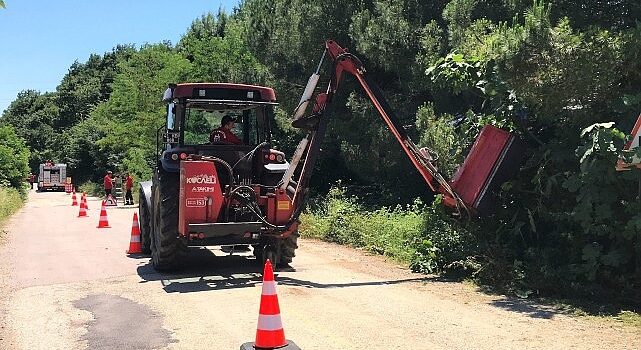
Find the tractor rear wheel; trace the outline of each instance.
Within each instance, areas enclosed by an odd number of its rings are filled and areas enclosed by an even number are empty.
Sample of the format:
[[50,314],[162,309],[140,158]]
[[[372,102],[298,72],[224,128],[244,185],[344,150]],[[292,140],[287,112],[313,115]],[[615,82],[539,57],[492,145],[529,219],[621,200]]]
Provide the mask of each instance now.
[[147,201],[143,190],[140,187],[139,194],[139,212],[140,228],[140,232],[142,251],[145,254],[151,254],[151,248],[150,233],[151,229],[150,222],[150,215]]
[[170,271],[179,268],[182,258],[186,255],[187,247],[184,241],[179,237],[178,228],[179,174],[166,172],[159,165],[154,183],[152,188],[153,196],[154,209],[153,213],[154,217],[153,244],[151,244],[152,262],[154,268],[159,271]]

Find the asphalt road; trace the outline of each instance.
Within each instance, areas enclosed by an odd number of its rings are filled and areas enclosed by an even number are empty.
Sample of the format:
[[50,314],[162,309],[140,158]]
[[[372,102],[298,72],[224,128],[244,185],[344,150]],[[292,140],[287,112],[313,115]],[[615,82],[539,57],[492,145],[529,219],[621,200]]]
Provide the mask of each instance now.
[[[239,349],[241,343],[254,340],[261,289],[261,269],[250,256],[228,256],[218,249],[193,251],[184,272],[172,275],[155,273],[146,257],[126,257],[134,208],[109,208],[108,217],[111,228],[98,230],[99,204],[98,199],[89,199],[89,218],[77,218],[78,207],[71,207],[70,196],[60,193],[34,193],[25,207],[6,224],[0,243],[0,349]],[[412,273],[398,265],[353,249],[311,240],[301,240],[292,270],[277,272],[278,292],[285,335],[305,349],[641,349],[641,330],[614,321],[566,315],[562,310],[529,301],[482,294],[469,284],[450,282]]]

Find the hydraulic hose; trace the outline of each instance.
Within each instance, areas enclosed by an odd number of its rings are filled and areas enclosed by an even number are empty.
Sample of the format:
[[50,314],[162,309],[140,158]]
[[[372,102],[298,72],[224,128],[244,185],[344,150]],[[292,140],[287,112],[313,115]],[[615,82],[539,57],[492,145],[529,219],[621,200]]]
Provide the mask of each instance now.
[[[230,194],[230,198],[233,196],[245,207],[249,209],[260,221],[269,227],[275,229],[286,229],[286,226],[278,226],[271,223],[267,221],[267,220],[261,212],[259,208],[255,207],[256,203],[256,195],[254,191],[251,187],[245,186],[239,186],[232,190]],[[250,198],[245,197],[239,192],[242,192],[245,191],[250,194]],[[230,206],[230,201],[228,201],[226,216],[228,217],[228,214]]]
[[237,161],[231,168],[232,170],[244,159],[248,157],[250,157],[250,159],[253,159],[254,153],[259,149],[263,147],[268,145],[268,143],[267,142],[263,142],[259,144],[254,148],[254,149],[246,154]]
[[194,157],[194,159],[199,159],[213,162],[221,164],[228,171],[230,178],[230,185],[234,185],[235,183],[233,168],[227,162],[222,159],[216,157],[210,156],[197,156],[199,157]]

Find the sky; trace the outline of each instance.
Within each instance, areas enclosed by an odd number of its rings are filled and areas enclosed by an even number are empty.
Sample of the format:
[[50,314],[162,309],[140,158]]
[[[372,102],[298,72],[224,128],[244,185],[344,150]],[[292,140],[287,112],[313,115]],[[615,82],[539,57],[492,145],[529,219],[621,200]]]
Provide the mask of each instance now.
[[91,53],[102,54],[119,44],[134,44],[138,46],[145,43],[154,43],[168,40],[175,44],[186,31],[193,20],[208,12],[217,13],[220,7],[229,14],[241,0],[184,0],[180,1],[154,0],[112,0],[108,1],[78,0],[5,0],[6,9],[0,9],[0,114],[16,97],[19,91],[30,89],[41,91],[53,91],[74,61],[85,62]]

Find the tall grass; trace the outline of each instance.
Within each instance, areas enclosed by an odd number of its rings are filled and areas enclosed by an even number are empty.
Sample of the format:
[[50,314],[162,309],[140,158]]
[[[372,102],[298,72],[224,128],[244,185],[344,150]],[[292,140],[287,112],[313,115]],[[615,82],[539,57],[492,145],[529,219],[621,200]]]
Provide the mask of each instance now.
[[0,226],[2,226],[9,217],[22,207],[23,203],[25,197],[17,190],[12,188],[0,186]]
[[333,187],[327,196],[318,201],[301,218],[300,232],[305,237],[309,237],[365,249],[365,250],[390,257],[398,261],[409,264],[413,270],[421,272],[439,272],[453,268],[458,269],[470,267],[465,261],[475,248],[473,237],[468,230],[451,221],[441,209],[441,205],[438,200],[431,205],[426,205],[417,200],[410,206],[389,208],[385,207],[375,210],[366,210],[358,202],[358,198],[346,196],[343,187]]

